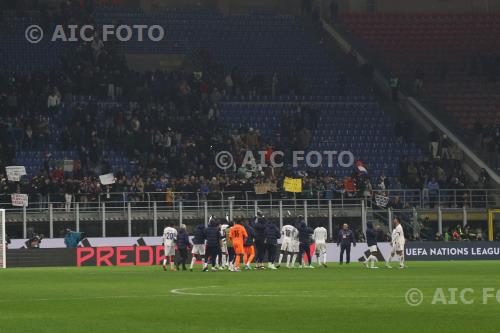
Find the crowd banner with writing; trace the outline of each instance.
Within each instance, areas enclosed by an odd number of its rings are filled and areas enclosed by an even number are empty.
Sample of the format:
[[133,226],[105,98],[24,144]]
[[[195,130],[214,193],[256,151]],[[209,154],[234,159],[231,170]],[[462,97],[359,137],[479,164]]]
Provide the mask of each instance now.
[[23,194],[15,193],[16,194],[11,194],[11,198],[12,206],[19,207],[27,207],[28,205],[28,196],[27,194]]
[[108,174],[102,175],[99,176],[100,181],[102,185],[110,185],[115,183],[114,173],[109,173]]
[[63,168],[64,172],[73,172],[74,168],[74,160],[70,160],[66,159],[63,162]]
[[26,175],[26,170],[24,166],[8,166],[4,169],[6,170],[7,177],[9,181],[19,181],[21,177],[21,176]]
[[258,183],[254,185],[254,189],[255,193],[259,195],[262,194],[267,194],[270,190],[270,185],[267,181],[266,183]]
[[284,187],[285,191],[290,192],[297,193],[301,193],[302,191],[302,179],[299,178],[297,179],[286,177],[285,176],[284,183]]

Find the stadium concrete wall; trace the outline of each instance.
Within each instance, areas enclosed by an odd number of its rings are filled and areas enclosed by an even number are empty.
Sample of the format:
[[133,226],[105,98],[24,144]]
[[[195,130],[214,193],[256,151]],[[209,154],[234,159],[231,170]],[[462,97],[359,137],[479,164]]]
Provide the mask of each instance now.
[[[499,1],[478,0],[424,0],[412,1],[390,0],[375,0],[371,1],[363,0],[338,0],[340,10],[344,11],[363,12],[370,11],[372,7],[377,12],[398,12],[402,13],[421,12],[461,12],[494,11],[500,11],[500,5]],[[322,3],[330,3],[330,0],[321,0]],[[374,3],[371,7],[370,2]]]

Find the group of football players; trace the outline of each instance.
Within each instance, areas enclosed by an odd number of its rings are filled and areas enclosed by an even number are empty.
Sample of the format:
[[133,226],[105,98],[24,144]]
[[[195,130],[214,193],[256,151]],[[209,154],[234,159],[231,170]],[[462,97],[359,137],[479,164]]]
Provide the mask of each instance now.
[[[302,216],[298,216],[297,223],[284,225],[280,231],[276,225],[267,221],[260,211],[252,220],[237,219],[233,221],[211,217],[207,227],[202,224],[196,226],[192,238],[188,237],[185,225],[181,225],[178,232],[171,224],[164,229],[163,242],[165,249],[165,257],[162,268],[167,269],[167,263],[170,262],[170,270],[179,270],[182,264],[182,270],[186,270],[187,251],[191,250],[192,257],[190,267],[191,272],[197,260],[202,262],[203,271],[208,271],[211,264],[211,271],[225,270],[234,271],[240,271],[242,263],[245,270],[258,269],[275,269],[279,268],[286,256],[286,268],[313,268],[311,256],[311,244],[315,243],[315,253],[318,266],[327,267],[327,230],[321,226],[314,229],[309,228]],[[400,268],[405,268],[404,255],[404,249],[405,239],[400,220],[396,217],[393,221],[394,227],[392,234],[391,245],[392,249],[390,258],[386,261],[386,267],[390,268],[390,262],[396,255],[399,259]],[[369,255],[364,263],[367,268],[376,268],[378,249],[375,231],[372,224],[368,223],[366,234]],[[347,232],[351,232],[344,223],[344,229],[340,231],[338,245],[342,243],[344,238],[348,241],[352,236]],[[281,243],[279,256],[275,265],[277,246]],[[174,261],[176,248],[179,253],[179,261]],[[347,263],[349,263],[350,242],[349,244],[347,254]],[[339,263],[342,263],[342,250]],[[298,266],[295,266],[298,258]],[[343,238],[342,233],[347,235]]]
[[[171,224],[164,229],[163,242],[165,249],[165,257],[162,268],[167,269],[167,263],[170,263],[170,270],[186,269],[185,263],[187,250],[191,250],[192,257],[190,267],[191,272],[197,260],[202,262],[203,271],[208,271],[210,265],[212,271],[223,270],[240,271],[242,263],[245,270],[258,269],[278,269],[286,255],[286,268],[294,268],[298,257],[298,268],[314,268],[311,261],[310,250],[312,241],[316,244],[316,254],[318,265],[326,266],[326,248],[327,232],[325,228],[319,227],[313,230],[307,226],[302,216],[298,217],[296,223],[284,225],[281,230],[273,223],[268,222],[260,212],[251,220],[237,219],[233,221],[211,217],[206,228],[204,224],[197,225],[190,240],[186,242],[185,225],[180,225],[179,232]],[[275,265],[278,242],[281,238],[281,249],[277,263]],[[180,255],[180,259],[175,261],[176,248]],[[307,258],[307,265],[304,259],[304,254]]]

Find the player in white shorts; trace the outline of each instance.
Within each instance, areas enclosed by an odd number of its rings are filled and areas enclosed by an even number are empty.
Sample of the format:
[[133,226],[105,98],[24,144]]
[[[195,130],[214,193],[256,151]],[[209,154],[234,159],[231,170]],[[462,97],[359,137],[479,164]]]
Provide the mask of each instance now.
[[404,232],[399,218],[395,217],[393,220],[394,228],[392,232],[391,239],[391,247],[392,245],[391,255],[386,264],[386,267],[391,268],[390,263],[391,259],[396,255],[400,256],[399,257],[400,267],[402,269],[406,267],[404,261],[404,249],[405,241]]
[[164,249],[164,253],[165,257],[163,261],[163,268],[166,272],[167,257],[170,263],[170,270],[173,271],[175,270],[174,265],[175,247],[175,243],[177,239],[177,230],[174,228],[172,223],[169,223],[167,227],[164,230],[163,237]]
[[219,268],[222,269],[228,269],[228,251],[226,235],[226,229],[230,226],[227,224],[223,224],[220,226],[221,242],[220,240],[221,250],[221,260]]
[[[318,265],[321,265],[326,268],[327,267],[326,263],[327,247],[326,249],[327,230],[323,227],[318,227],[314,229],[313,235],[313,239],[315,243],[315,252],[317,260]],[[321,259],[323,259],[323,262],[321,262]]]
[[300,251],[300,248],[299,233],[297,228],[297,232],[292,240],[291,253],[292,251],[292,260],[290,266],[290,268],[295,268],[295,264]]
[[193,267],[197,259],[202,261],[202,265],[204,268],[205,264],[205,249],[206,231],[206,227],[202,224],[198,224],[195,228],[193,235],[192,242],[193,243],[192,250],[192,258],[190,267],[190,271],[193,271]]
[[279,268],[286,252],[287,258],[287,266],[289,269],[290,265],[291,255],[293,252],[294,245],[293,240],[298,234],[298,230],[294,226],[290,225],[286,225],[282,227],[281,233],[282,237],[281,250],[279,257],[277,268]]
[[377,237],[376,231],[372,222],[367,222],[366,236],[366,240],[370,254],[366,259],[364,263],[366,268],[369,268],[374,269],[379,268],[374,264],[379,261],[378,260],[377,255],[378,254]]

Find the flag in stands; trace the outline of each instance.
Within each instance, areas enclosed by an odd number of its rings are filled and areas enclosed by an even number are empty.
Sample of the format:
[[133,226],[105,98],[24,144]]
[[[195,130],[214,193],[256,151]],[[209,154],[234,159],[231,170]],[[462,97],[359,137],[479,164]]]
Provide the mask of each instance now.
[[363,162],[360,160],[359,159],[356,163],[356,166],[359,172],[364,173],[368,173],[368,171],[365,166]]

